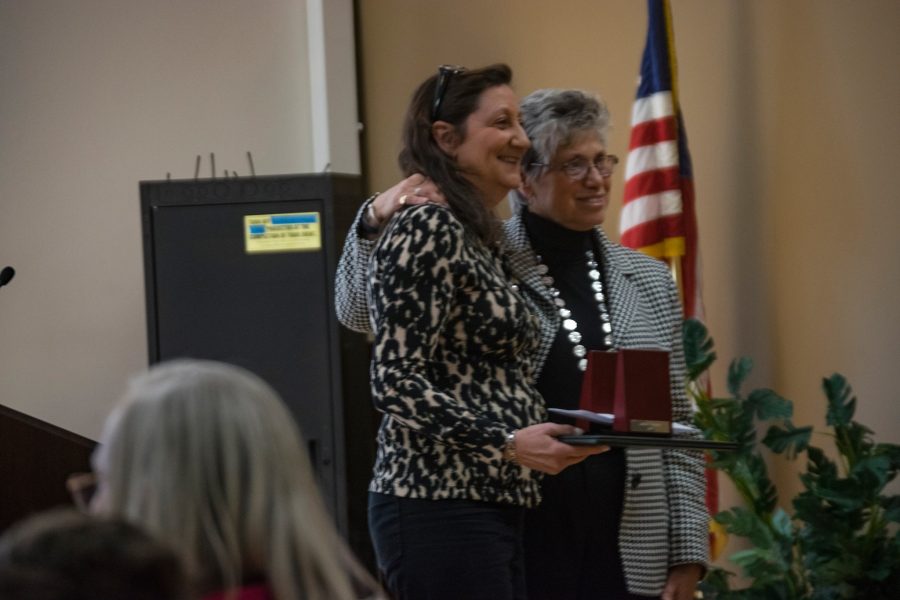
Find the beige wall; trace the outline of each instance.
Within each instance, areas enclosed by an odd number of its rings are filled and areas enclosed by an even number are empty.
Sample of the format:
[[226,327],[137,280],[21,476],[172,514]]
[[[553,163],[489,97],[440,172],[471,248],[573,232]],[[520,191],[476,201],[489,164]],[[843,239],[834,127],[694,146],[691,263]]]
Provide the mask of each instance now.
[[[209,152],[215,152],[218,176],[226,169],[248,176],[247,150],[253,153],[257,175],[315,171],[330,161],[332,169],[350,173],[358,163],[356,97],[353,59],[351,0],[329,0],[316,11],[327,35],[309,47],[307,8],[320,0],[42,0],[0,1],[0,266],[13,265],[19,272],[10,285],[0,291],[0,403],[90,437],[97,437],[104,417],[129,376],[147,366],[142,249],[138,187],[139,180],[194,177],[195,155],[203,154],[201,177],[210,177]],[[350,143],[313,143],[311,99],[327,97],[329,127],[316,129],[317,141],[335,130],[350,132]],[[310,61],[328,81],[327,87],[310,85]],[[330,53],[332,40],[350,51]],[[335,59],[343,68],[329,71]]]
[[762,114],[759,151],[767,153],[759,183],[761,195],[765,197],[762,237],[768,248],[766,266],[767,294],[758,300],[769,307],[774,376],[776,387],[797,404],[796,422],[824,425],[820,378],[837,370],[847,375],[859,398],[858,416],[885,441],[900,442],[900,410],[891,378],[900,353],[900,208],[895,179],[900,157],[900,126],[895,99],[900,97],[900,74],[896,57],[900,56],[900,2],[851,3],[835,1],[822,3],[771,3],[760,14],[760,30],[768,23],[781,24],[772,40],[772,57],[757,67],[761,77],[757,103]]
[[[746,354],[757,362],[752,384],[774,388],[795,402],[796,423],[824,426],[820,379],[837,370],[848,377],[860,400],[858,415],[884,441],[900,442],[900,404],[892,387],[894,363],[900,358],[900,205],[894,176],[900,163],[900,122],[895,105],[900,94],[900,4],[893,0],[854,2],[839,0],[747,1],[673,0],[681,95],[694,163],[708,321],[721,359],[714,372],[714,385],[721,393],[728,360]],[[455,0],[360,0],[368,174],[373,191],[386,188],[399,177],[395,163],[402,112],[413,88],[442,62],[478,66],[503,60],[513,66],[517,90],[523,94],[540,87],[576,87],[597,91],[608,100],[615,122],[611,151],[626,154],[630,109],[646,28],[645,3],[592,0]],[[789,498],[797,481],[791,469],[777,466],[776,475]],[[607,232],[617,238],[618,206],[607,220]],[[735,499],[724,484],[725,506]],[[620,173],[614,180],[615,190],[622,190]]]

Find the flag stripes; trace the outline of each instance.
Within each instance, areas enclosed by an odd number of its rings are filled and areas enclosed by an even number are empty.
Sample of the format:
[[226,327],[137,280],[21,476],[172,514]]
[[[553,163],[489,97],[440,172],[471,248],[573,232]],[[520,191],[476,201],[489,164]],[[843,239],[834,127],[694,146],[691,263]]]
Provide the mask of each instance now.
[[[697,231],[692,165],[678,95],[674,39],[669,0],[647,0],[648,12],[647,38],[641,62],[640,79],[632,113],[628,156],[625,166],[624,202],[620,217],[620,241],[624,245],[669,262],[678,276],[685,316],[703,320],[702,286]],[[713,515],[718,509],[718,487],[714,471],[707,470],[707,506]]]
[[677,141],[673,139],[672,141],[655,141],[641,146],[637,146],[630,150],[626,164],[626,180],[628,181],[635,177],[650,171],[670,168],[679,166],[679,153]]
[[679,215],[682,209],[681,195],[679,190],[671,189],[659,193],[642,195],[625,207],[621,215],[621,221],[624,229],[629,229],[641,226],[649,221],[671,217]]
[[654,119],[638,122],[633,126],[630,143],[630,148],[639,148],[652,144],[658,140],[676,140],[676,126],[674,118],[669,117],[658,119]]
[[684,175],[681,158],[681,147],[673,97],[671,90],[661,90],[636,99],[632,112],[632,128],[628,156],[625,167],[625,192],[622,212],[620,218],[621,243],[656,257],[669,259],[685,256],[685,248],[683,215]]

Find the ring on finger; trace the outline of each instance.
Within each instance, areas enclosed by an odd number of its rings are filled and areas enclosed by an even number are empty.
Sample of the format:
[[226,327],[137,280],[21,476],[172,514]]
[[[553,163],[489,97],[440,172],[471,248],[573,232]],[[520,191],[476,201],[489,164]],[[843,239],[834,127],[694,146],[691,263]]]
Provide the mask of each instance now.
[[398,201],[398,202],[400,206],[404,206],[408,197],[408,195],[406,194],[402,194],[404,195],[401,195]]

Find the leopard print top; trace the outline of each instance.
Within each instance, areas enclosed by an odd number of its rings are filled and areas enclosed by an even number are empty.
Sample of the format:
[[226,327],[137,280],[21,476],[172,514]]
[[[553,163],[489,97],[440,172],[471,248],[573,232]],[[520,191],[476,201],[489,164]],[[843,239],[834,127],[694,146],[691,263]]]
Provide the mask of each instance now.
[[533,357],[540,342],[539,322],[511,281],[500,256],[469,234],[448,208],[425,204],[399,212],[377,245],[370,265],[368,291],[370,315],[376,336],[370,373],[375,407],[384,414],[377,437],[378,447],[370,491],[412,498],[480,500],[531,507],[539,502],[539,473],[501,458],[506,436],[511,431],[547,420],[543,400],[533,386]]

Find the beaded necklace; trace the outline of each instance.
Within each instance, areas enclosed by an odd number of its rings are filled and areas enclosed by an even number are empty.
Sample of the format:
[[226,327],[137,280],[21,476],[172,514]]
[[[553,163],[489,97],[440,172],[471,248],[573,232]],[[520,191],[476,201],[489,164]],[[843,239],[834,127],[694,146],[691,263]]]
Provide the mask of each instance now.
[[[573,345],[572,353],[578,360],[578,368],[582,371],[586,371],[587,361],[587,349],[581,343],[583,336],[578,330],[578,323],[573,319],[571,310],[566,307],[566,303],[559,291],[554,285],[554,280],[547,265],[542,262],[542,258],[538,254],[536,268],[541,277],[543,283],[547,288],[557,308],[561,318],[561,326],[568,332],[567,337]],[[604,349],[611,350],[613,345],[611,323],[598,264],[592,251],[588,249],[585,253],[588,278],[597,306],[600,315]]]

